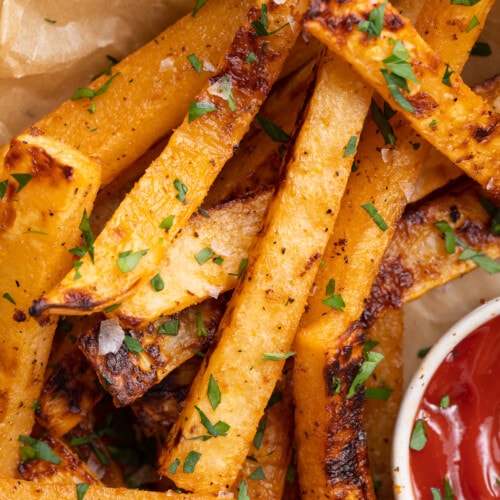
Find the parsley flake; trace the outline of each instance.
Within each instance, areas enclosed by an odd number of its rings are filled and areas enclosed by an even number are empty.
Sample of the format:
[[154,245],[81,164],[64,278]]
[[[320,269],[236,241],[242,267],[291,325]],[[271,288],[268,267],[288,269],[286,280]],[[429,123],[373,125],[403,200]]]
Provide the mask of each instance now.
[[123,273],[127,273],[132,271],[138,264],[140,260],[148,251],[148,249],[144,249],[133,253],[131,250],[120,253],[118,258],[116,262],[118,267]]
[[25,443],[27,446],[20,446],[21,460],[25,462],[35,459],[40,459],[50,463],[58,465],[63,460],[56,454],[55,454],[48,444],[44,442],[24,435],[18,436],[18,441]]
[[239,278],[241,278],[248,264],[248,259],[246,258],[242,258],[239,265],[238,273],[227,273],[231,276],[235,276]]
[[84,209],[80,223],[79,228],[82,234],[85,244],[84,246],[75,248],[69,250],[69,252],[81,258],[88,252],[90,259],[93,264],[94,262],[94,238],[89,218],[86,209]]
[[95,103],[93,99],[98,96],[104,94],[109,88],[112,82],[120,73],[116,73],[109,78],[100,88],[96,90],[89,88],[78,88],[74,93],[71,98],[72,101],[74,101],[87,98],[90,99],[90,108],[86,111],[89,111],[92,115],[96,110]]
[[5,181],[0,182],[0,198],[4,198],[4,197],[6,193],[8,182],[8,180],[3,180]]
[[201,250],[194,256],[199,265],[202,265],[215,256],[215,254],[210,248],[206,247]]
[[179,318],[175,320],[173,320],[163,323],[158,329],[158,333],[161,334],[169,335],[173,336],[177,336],[179,332],[180,322]]
[[369,40],[372,35],[375,39],[379,37],[382,31],[384,23],[384,12],[387,2],[387,0],[385,2],[375,9],[370,12],[369,16],[367,21],[363,21],[359,23],[358,28],[361,31],[366,32]]
[[389,120],[395,112],[386,103],[387,112],[382,110],[374,100],[372,99],[370,109],[371,113],[371,117],[374,122],[377,126],[383,137],[385,141],[385,144],[389,144],[394,147],[396,143],[396,137],[394,133],[393,129],[389,122]]
[[449,65],[447,63],[446,66],[445,72],[442,79],[443,84],[444,84],[450,87],[452,86],[451,80],[450,78],[453,73],[455,73],[455,71],[449,69]]
[[216,106],[209,102],[204,101],[200,102],[194,101],[190,103],[188,115],[188,122],[190,123],[192,122],[201,116],[205,115],[205,114],[217,111]]
[[238,500],[250,500],[250,497],[248,493],[248,488],[247,484],[244,480],[240,482],[238,496]]
[[445,394],[447,395],[443,395],[438,406],[443,409],[449,408],[450,404],[450,399],[449,395]]
[[368,213],[375,223],[382,231],[386,231],[388,228],[387,224],[378,211],[372,203],[362,204],[362,208]]
[[199,407],[195,405],[195,408],[200,416],[201,422],[206,429],[209,434],[214,437],[218,437],[220,436],[225,437],[230,427],[227,423],[220,421],[214,424],[212,424],[206,415]]
[[166,230],[170,229],[173,225],[175,218],[175,216],[174,215],[170,215],[162,220],[159,226],[162,229],[166,229]]
[[351,384],[346,397],[349,398],[353,397],[356,393],[358,389],[369,377],[371,375],[378,364],[384,357],[381,353],[370,351],[366,353],[366,358],[360,367],[359,370]]
[[152,279],[151,277],[150,283],[154,291],[158,292],[163,290],[164,288],[164,282],[160,274],[158,272]]
[[482,0],[450,0],[451,5],[455,5],[472,6],[480,2]]
[[248,54],[244,60],[244,63],[248,64],[250,63],[254,63],[258,61],[256,54],[252,51],[248,53]]
[[83,500],[86,494],[89,487],[89,483],[79,483],[74,486],[76,486],[76,490],[77,500]]
[[255,435],[253,440],[253,444],[256,449],[258,450],[262,447],[263,438],[267,423],[267,417],[264,416],[260,421]]
[[285,143],[290,141],[291,137],[278,125],[272,121],[259,114],[257,114],[256,118],[264,131],[272,141],[281,143]]
[[365,389],[365,397],[369,399],[374,399],[378,400],[387,401],[394,390],[384,384],[380,387],[369,387]]
[[249,476],[248,474],[248,479],[261,480],[266,479],[266,476],[262,466],[258,466]]
[[260,358],[261,360],[270,361],[278,361],[286,359],[295,355],[296,354],[293,350],[288,352],[282,353],[264,353],[264,355]]
[[202,315],[200,311],[196,311],[197,332],[197,335],[205,337],[209,334],[208,333],[203,323],[203,319]]
[[5,292],[2,296],[2,297],[10,302],[14,305],[16,305],[16,301],[14,299],[10,294],[11,293]]
[[212,409],[215,410],[219,405],[221,401],[221,392],[217,382],[211,373],[207,390],[207,396],[210,402]]
[[129,352],[136,354],[138,354],[144,350],[140,342],[135,338],[128,335],[127,334],[124,338],[124,343],[126,346]]
[[11,174],[18,183],[18,187],[16,192],[19,193],[29,182],[32,178],[32,175],[27,173],[21,173],[17,174]]
[[191,450],[186,457],[185,461],[183,465],[183,472],[186,473],[193,473],[195,469],[197,463],[201,457],[202,453],[192,450]]
[[413,450],[418,451],[422,450],[425,446],[427,441],[427,437],[426,424],[424,420],[420,419],[415,422],[414,430],[413,429],[410,441],[410,448]]
[[169,465],[168,470],[171,474],[175,474],[180,464],[180,460],[181,459],[177,458]]
[[258,36],[269,36],[274,34],[278,32],[287,26],[289,26],[289,23],[286,23],[280,27],[273,31],[269,32],[268,27],[267,4],[262,2],[261,9],[261,15],[260,19],[252,22],[251,24],[255,30]]
[[192,17],[196,17],[197,14],[202,7],[206,4],[208,0],[197,0],[197,1],[194,8],[192,13]]
[[174,186],[178,193],[176,197],[181,203],[186,204],[187,204],[186,193],[187,195],[188,190],[187,186],[180,181],[180,180],[176,178],[173,182]]
[[343,156],[344,158],[356,153],[357,149],[356,145],[357,141],[357,136],[351,136],[345,149]]
[[326,286],[326,294],[327,298],[321,301],[323,304],[331,308],[342,312],[345,307],[345,303],[343,299],[340,294],[335,294],[335,280],[331,278]]
[[466,31],[468,34],[473,29],[479,25],[480,23],[476,15],[473,15],[467,28]]
[[190,62],[193,69],[199,74],[201,74],[202,68],[202,64],[201,62],[196,55],[196,54],[193,53],[189,55],[188,54],[187,58],[189,62]]

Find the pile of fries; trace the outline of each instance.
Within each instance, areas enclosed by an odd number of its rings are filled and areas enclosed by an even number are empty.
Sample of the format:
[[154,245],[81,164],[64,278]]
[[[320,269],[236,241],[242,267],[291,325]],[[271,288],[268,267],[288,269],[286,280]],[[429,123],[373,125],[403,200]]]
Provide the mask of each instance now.
[[391,498],[390,441],[402,391],[402,305],[479,266],[491,274],[499,272],[500,116],[494,109],[500,82],[495,77],[471,90],[459,76],[495,1],[440,1],[322,0],[197,0],[194,10],[145,46],[118,63],[0,150],[3,168],[1,180],[0,439],[0,498],[234,498]]

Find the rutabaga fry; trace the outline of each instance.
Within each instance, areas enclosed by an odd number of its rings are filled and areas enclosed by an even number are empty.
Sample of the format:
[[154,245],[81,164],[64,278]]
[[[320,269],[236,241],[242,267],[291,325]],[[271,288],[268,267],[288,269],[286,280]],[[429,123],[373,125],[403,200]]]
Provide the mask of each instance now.
[[[331,376],[327,367],[333,366],[339,349],[344,349],[346,353],[352,347],[355,360],[362,333],[351,335],[356,326],[385,250],[394,232],[395,224],[402,212],[430,147],[427,143],[421,144],[419,136],[410,129],[399,114],[391,120],[391,137],[383,133],[385,144],[380,144],[374,124],[369,123],[357,156],[357,171],[350,178],[336,227],[325,252],[325,264],[316,277],[316,289],[308,304],[308,311],[302,318],[301,327],[296,336],[295,390],[296,408],[296,437],[298,448],[299,478],[301,490],[306,497],[315,498],[325,495],[346,494],[346,489],[361,498],[369,491],[371,479],[356,442],[335,420],[340,402],[335,390],[345,391],[344,385]],[[331,43],[332,48],[341,43],[346,51],[351,50],[348,42],[361,53],[370,53],[370,43],[381,46],[387,43],[387,33],[401,34],[403,30],[412,30],[406,21],[401,28],[401,17],[391,4],[381,2],[367,6],[360,2],[332,6],[332,2],[314,2],[305,25],[318,36]],[[348,18],[352,22],[367,21],[357,30],[346,30],[345,24],[323,26],[318,19],[329,18],[331,12],[344,12],[352,7],[355,12]],[[318,389],[311,398],[305,395],[312,382]],[[369,78],[380,69],[372,64],[366,71]],[[362,425],[361,414],[353,415],[352,425]],[[308,424],[316,421],[315,432],[308,432]],[[465,42],[457,46],[467,52],[471,47]],[[344,337],[353,342],[352,346],[341,344]],[[343,462],[337,455],[341,450],[345,454]],[[337,40],[330,30],[338,30]],[[344,468],[345,460],[351,464],[350,468]],[[345,376],[348,380],[352,373],[346,372]],[[482,22],[487,12],[482,11]]]
[[[68,100],[51,113],[33,125],[31,129],[78,149],[83,153],[100,161],[103,170],[102,183],[107,184],[119,175],[158,140],[180,124],[190,103],[203,87],[214,70],[252,4],[252,0],[212,0],[194,16],[189,14],[168,28],[153,40],[112,67],[113,80],[109,83],[111,75],[106,73],[88,85],[88,89],[99,93],[94,97]],[[188,58],[193,53],[203,68],[198,73]]]
[[64,145],[43,137],[21,136],[12,142],[6,154],[1,158],[2,166],[1,182],[3,193],[0,203],[0,290],[3,298],[0,302],[0,347],[2,354],[0,368],[0,471],[15,477],[19,453],[17,439],[20,434],[29,435],[34,422],[34,404],[39,396],[55,328],[55,319],[44,317],[39,322],[29,317],[28,309],[33,298],[55,285],[71,267],[72,256],[68,251],[80,242],[79,226],[84,210],[90,213],[100,182],[100,169],[96,163]]
[[[500,196],[499,154],[500,148],[500,116],[484,100],[465,85],[459,75],[460,65],[464,58],[445,61],[419,35],[415,29],[389,2],[361,0],[340,4],[336,1],[313,1],[304,24],[305,28],[325,43],[328,48],[344,56],[362,76],[396,109],[400,110],[418,133],[432,144],[471,177],[496,196]],[[369,15],[375,9],[384,7],[384,26],[374,37],[370,29]],[[469,46],[475,33],[463,31],[466,36],[460,44],[443,33],[442,46],[446,43],[452,44],[453,50]],[[493,2],[482,4],[476,15],[479,19],[484,18]],[[435,32],[434,42],[441,33]]]
[[[371,93],[364,84],[340,59],[326,55],[318,71],[317,83],[306,110],[302,127],[290,153],[285,176],[269,209],[260,238],[251,249],[248,266],[232,298],[219,328],[219,342],[196,378],[179,419],[171,432],[160,458],[160,473],[169,475],[178,487],[198,492],[216,493],[227,488],[235,481],[238,468],[244,459],[276,382],[280,376],[285,358],[291,355],[290,347],[329,233],[337,214],[337,210],[352,164],[352,158],[368,107]],[[220,400],[215,406],[206,395],[214,379],[220,391]],[[336,126],[348,115],[350,120],[341,127]],[[202,438],[208,433],[211,439]],[[197,465],[191,463],[194,456]]]
[[[179,231],[201,204],[211,184],[240,141],[280,72],[281,66],[299,34],[298,20],[289,4],[276,4],[272,1],[270,9],[253,7],[249,10],[246,21],[238,31],[219,71],[190,105],[190,109],[182,124],[174,132],[165,150],[152,164],[120,205],[94,243],[94,258],[86,253],[79,268],[79,279],[75,279],[74,273],[69,273],[60,284],[33,304],[31,312],[35,317],[49,308],[52,312],[77,314],[102,311],[121,302],[135,290],[141,281],[149,281],[164,253]],[[261,36],[254,26],[262,26],[264,18],[266,33],[277,32],[267,36]],[[258,54],[257,61],[245,62],[249,53]]]

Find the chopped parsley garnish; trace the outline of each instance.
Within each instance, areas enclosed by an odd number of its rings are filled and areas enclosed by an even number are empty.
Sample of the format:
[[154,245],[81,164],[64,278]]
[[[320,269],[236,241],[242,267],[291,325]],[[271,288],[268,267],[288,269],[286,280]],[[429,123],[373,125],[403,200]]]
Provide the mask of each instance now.
[[117,303],[115,304],[111,304],[113,305],[109,306],[103,310],[104,313],[108,313],[113,311],[120,307],[121,303]]
[[190,103],[188,115],[188,122],[190,123],[192,122],[201,116],[205,115],[205,114],[217,111],[216,106],[209,102],[204,101],[200,102],[194,101]]
[[248,474],[248,479],[261,480],[266,479],[266,476],[262,466],[258,466],[249,476]]
[[370,351],[376,346],[379,345],[380,342],[375,340],[368,340],[364,342],[363,347],[363,351],[365,354]]
[[218,437],[220,436],[225,437],[230,427],[227,423],[220,421],[214,424],[212,424],[206,415],[199,407],[195,405],[195,408],[200,416],[201,421],[202,425],[206,428],[207,432],[213,437]]
[[10,294],[11,293],[5,292],[2,296],[2,297],[10,302],[14,305],[16,305],[16,301],[14,299]]
[[451,5],[455,5],[472,6],[480,2],[482,0],[450,0]]
[[262,3],[261,10],[261,15],[260,19],[251,23],[257,34],[257,36],[269,36],[274,34],[278,32],[290,24],[286,23],[275,30],[270,32],[268,30],[267,3]]
[[446,67],[445,72],[442,79],[443,84],[444,84],[450,87],[452,86],[450,77],[455,71],[449,69],[449,65],[447,63]]
[[19,193],[29,182],[32,178],[32,175],[27,173],[20,173],[18,174],[11,174],[15,179],[18,183],[18,187],[16,192]]
[[207,390],[207,396],[210,402],[212,409],[215,410],[219,405],[221,401],[221,392],[217,382],[211,373]]
[[253,63],[258,61],[258,59],[255,53],[251,51],[252,52],[249,52],[244,61],[244,63]]
[[180,464],[180,460],[181,459],[177,458],[169,465],[168,470],[171,474],[175,474]]
[[69,252],[81,258],[87,253],[89,254],[89,257],[92,263],[94,263],[94,238],[89,218],[86,209],[84,209],[80,223],[79,228],[81,232],[84,239],[85,245],[81,247],[74,248],[69,250]]
[[24,435],[18,436],[18,441],[25,443],[27,445],[20,447],[21,458],[24,463],[35,459],[40,459],[50,463],[58,465],[63,460],[56,454],[55,454],[48,444],[44,442]]
[[30,406],[31,409],[36,410],[40,408],[40,403],[39,399],[36,399]]
[[293,350],[288,352],[282,353],[264,353],[264,355],[260,358],[261,360],[270,361],[278,361],[286,359],[295,355],[296,354]]
[[417,356],[420,358],[424,358],[426,354],[430,351],[431,347],[430,345],[429,347],[427,347],[423,348],[418,351]]
[[346,396],[348,398],[353,397],[356,393],[358,389],[369,377],[373,372],[378,364],[384,357],[381,353],[370,351],[366,353],[366,358],[360,367],[358,372],[353,380]]
[[196,311],[197,332],[197,335],[205,337],[209,334],[208,333],[203,323],[203,319],[202,315],[200,311]]
[[203,207],[199,206],[198,208],[198,212],[204,217],[206,218],[210,218],[210,215]]
[[370,12],[369,16],[367,21],[363,21],[359,23],[358,28],[361,31],[366,32],[369,40],[372,35],[375,39],[379,37],[382,31],[384,23],[384,12],[387,2],[387,0],[385,2],[375,9]]
[[449,407],[450,405],[450,399],[449,395],[445,394],[447,395],[443,395],[440,401],[439,406],[440,408],[445,409]]
[[5,181],[0,182],[0,198],[4,198],[4,197],[6,193],[8,182],[8,180],[3,180]]
[[253,444],[256,449],[258,450],[261,448],[264,434],[266,428],[267,422],[267,418],[265,415],[260,421],[255,435],[253,440]]
[[202,453],[192,450],[191,450],[186,457],[185,461],[183,465],[183,472],[186,473],[193,473],[195,469],[197,463],[201,457]]
[[448,478],[444,478],[443,483],[444,496],[444,500],[453,500],[455,497],[453,490],[453,488],[451,482]]
[[270,398],[266,406],[266,410],[283,399],[283,393],[279,391],[276,391],[272,393]]
[[78,88],[74,93],[71,98],[72,102],[73,101],[81,99],[89,98],[91,102],[90,107],[88,110],[90,113],[94,113],[96,109],[94,98],[106,92],[111,84],[111,82],[121,73],[116,73],[109,78],[100,88],[96,90],[89,88]]
[[145,249],[134,252],[130,250],[120,253],[118,258],[116,262],[118,267],[123,273],[127,273],[132,271],[138,264],[140,260],[148,251],[148,249]]
[[382,231],[386,231],[388,228],[387,224],[378,211],[372,203],[367,203],[362,205],[362,207],[370,216],[376,224]]
[[342,312],[345,306],[345,303],[343,299],[340,294],[335,294],[335,280],[331,278],[326,286],[326,299],[322,300],[322,303],[328,307]]
[[160,274],[158,272],[152,279],[151,277],[150,283],[154,291],[158,292],[163,290],[164,288],[164,282]]
[[492,51],[490,46],[487,42],[483,42],[479,41],[477,42],[476,42],[471,50],[470,55],[475,56],[486,57],[491,55]]
[[406,99],[401,92],[399,88],[408,88],[405,80],[389,72],[385,69],[381,69],[384,78],[395,101],[404,109],[412,113],[416,112],[413,107]]
[[456,243],[463,248],[463,249],[458,258],[460,260],[472,260],[477,266],[481,268],[489,274],[494,274],[500,272],[500,264],[496,261],[482,252],[470,248],[467,244],[457,237],[449,224],[445,221],[439,221],[434,224],[444,234],[445,238],[446,251],[451,254],[455,253]]
[[427,440],[426,424],[424,420],[420,419],[415,422],[414,430],[413,429],[410,441],[410,447],[412,450],[419,451],[425,447]]
[[89,487],[89,483],[79,483],[74,486],[76,486],[76,490],[77,500],[83,500]]
[[371,115],[372,119],[377,126],[383,137],[385,141],[385,144],[389,144],[394,147],[396,143],[396,137],[394,133],[393,129],[388,120],[393,116],[395,112],[390,106],[385,103],[384,108],[388,108],[383,111],[373,99],[370,107]]
[[57,20],[46,18],[44,18],[45,21],[51,24],[56,24],[57,22]]
[[128,335],[127,334],[124,338],[124,342],[129,352],[136,354],[138,354],[144,350],[140,342],[135,338]]
[[201,250],[194,256],[199,265],[202,265],[215,256],[215,254],[210,248],[206,247],[205,248]]
[[175,216],[174,215],[170,215],[162,220],[159,227],[162,229],[166,229],[167,230],[171,228],[174,222],[175,218]]
[[248,488],[247,484],[244,480],[240,482],[238,496],[238,500],[250,500],[250,496],[248,494]]
[[340,377],[332,377],[331,382],[331,387],[333,394],[339,394],[341,389],[341,381]]
[[382,387],[369,387],[365,389],[365,397],[369,399],[374,399],[378,400],[387,401],[394,390],[387,386],[383,383]]
[[492,220],[490,228],[490,233],[496,235],[500,235],[500,207],[495,206],[491,201],[481,197],[480,202],[483,207],[490,217],[492,217]]
[[390,74],[384,67],[381,71],[393,97],[402,108],[412,113],[416,112],[413,107],[402,94],[400,89],[410,92],[407,81],[408,80],[419,83],[414,73],[411,65],[408,61],[410,55],[401,40],[397,40],[394,45],[391,56],[387,57],[382,61],[386,67],[390,70]]
[[114,385],[113,379],[109,377],[106,373],[102,372],[100,374],[103,380],[109,385]]
[[356,153],[357,149],[356,145],[357,141],[357,136],[351,136],[345,149],[343,156],[345,158]]
[[296,475],[296,467],[293,465],[289,464],[287,468],[286,479],[286,481],[290,484],[292,484],[294,482]]
[[473,15],[467,28],[466,31],[468,34],[473,29],[479,25],[480,23],[476,15]]
[[93,441],[99,438],[100,437],[96,434],[91,434],[91,435],[76,437],[72,437],[69,443],[71,447],[79,446],[91,443]]
[[462,252],[458,258],[461,260],[471,260],[479,267],[489,274],[495,274],[500,272],[500,263],[483,253],[469,248],[465,248]]
[[187,58],[190,63],[193,69],[199,74],[201,74],[202,68],[202,63],[194,53],[191,54],[187,56]]
[[432,500],[442,500],[441,492],[440,492],[439,488],[433,488],[435,487],[431,488]]
[[196,17],[197,14],[202,7],[206,4],[208,0],[197,0],[193,11],[192,13],[192,17]]
[[259,114],[257,114],[256,118],[264,131],[272,141],[281,143],[285,143],[290,141],[291,137],[278,125],[272,121]]
[[232,88],[232,83],[228,76],[229,75],[224,75],[223,78],[218,81],[220,94],[220,97],[227,101],[228,106],[231,111],[235,111],[236,107],[236,100]]
[[180,323],[180,319],[175,319],[177,320],[173,320],[163,323],[158,329],[158,333],[161,334],[169,335],[174,336],[178,335],[179,331]]
[[184,184],[178,179],[176,178],[173,182],[174,187],[177,191],[179,193],[175,196],[181,203],[186,204],[187,204],[186,195],[188,191],[188,187]]
[[238,273],[227,273],[231,276],[235,276],[239,278],[241,278],[248,264],[248,259],[246,258],[242,258],[239,265]]

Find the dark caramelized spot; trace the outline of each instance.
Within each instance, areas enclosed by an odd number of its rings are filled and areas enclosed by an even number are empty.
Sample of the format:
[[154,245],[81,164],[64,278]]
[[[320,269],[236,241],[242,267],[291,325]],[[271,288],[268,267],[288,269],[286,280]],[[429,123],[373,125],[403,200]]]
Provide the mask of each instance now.
[[405,97],[412,106],[413,106],[415,115],[419,118],[425,118],[431,116],[434,109],[438,106],[436,102],[432,96],[425,92],[421,91],[413,95]]
[[13,316],[14,321],[18,322],[22,322],[26,321],[27,317],[26,313],[25,312],[18,309],[16,309]]

